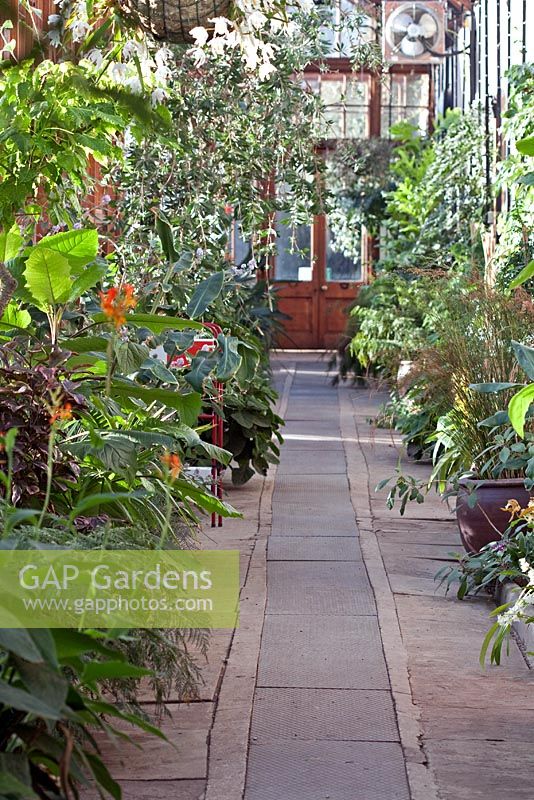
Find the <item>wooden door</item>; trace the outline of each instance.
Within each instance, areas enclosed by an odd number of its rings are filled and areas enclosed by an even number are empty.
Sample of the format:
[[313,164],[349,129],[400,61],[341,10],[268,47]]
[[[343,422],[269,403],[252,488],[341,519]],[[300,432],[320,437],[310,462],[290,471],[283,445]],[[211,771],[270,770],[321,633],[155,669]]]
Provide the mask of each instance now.
[[[364,260],[363,253],[356,259],[347,258],[336,246],[325,215],[315,216],[312,226],[301,226],[293,233],[282,224],[278,224],[277,254],[274,261],[274,280],[276,285],[279,310],[288,317],[283,323],[283,332],[278,339],[278,346],[288,349],[332,349],[337,346],[346,329],[348,307],[355,298],[364,277]],[[291,248],[298,247],[302,249],[292,252]]]

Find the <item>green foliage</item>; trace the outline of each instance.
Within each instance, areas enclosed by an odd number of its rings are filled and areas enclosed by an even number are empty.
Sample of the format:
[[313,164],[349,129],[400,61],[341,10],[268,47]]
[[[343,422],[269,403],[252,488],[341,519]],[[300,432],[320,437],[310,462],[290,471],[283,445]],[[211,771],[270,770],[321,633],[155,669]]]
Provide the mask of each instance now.
[[483,222],[486,203],[482,158],[483,130],[476,112],[465,114],[459,111],[449,111],[439,124],[430,139],[421,139],[412,135],[408,138],[403,130],[391,164],[392,181],[397,185],[386,197],[384,254],[381,258],[381,266],[397,270],[448,269],[456,265],[471,265],[476,254],[475,247],[477,228]]
[[102,680],[137,676],[150,673],[127,662],[114,643],[106,640],[104,635],[65,630],[2,629],[0,633],[0,781],[2,795],[10,798],[47,797],[63,800],[77,794],[79,783],[88,787],[93,780],[101,792],[120,800],[120,788],[109,773],[93,744],[94,740],[91,728],[97,728],[111,736],[118,734],[114,722],[122,720],[164,739],[160,731],[136,714],[122,711],[102,697]]

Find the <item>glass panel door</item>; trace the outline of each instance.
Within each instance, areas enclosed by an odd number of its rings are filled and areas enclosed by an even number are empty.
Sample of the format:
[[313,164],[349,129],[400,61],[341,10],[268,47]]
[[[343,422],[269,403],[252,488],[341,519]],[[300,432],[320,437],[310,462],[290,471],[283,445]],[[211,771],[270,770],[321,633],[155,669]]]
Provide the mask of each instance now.
[[311,249],[311,225],[298,225],[294,227],[283,223],[284,215],[278,211],[275,218],[275,227],[277,234],[274,277],[275,281],[288,281],[292,282],[305,281],[311,281],[313,271]]
[[345,247],[341,241],[337,241],[333,232],[327,224],[326,233],[326,250],[325,277],[327,282],[356,282],[361,281],[362,277],[361,236],[356,237],[357,241],[357,250],[354,243],[355,235],[351,234],[352,241],[350,248]]

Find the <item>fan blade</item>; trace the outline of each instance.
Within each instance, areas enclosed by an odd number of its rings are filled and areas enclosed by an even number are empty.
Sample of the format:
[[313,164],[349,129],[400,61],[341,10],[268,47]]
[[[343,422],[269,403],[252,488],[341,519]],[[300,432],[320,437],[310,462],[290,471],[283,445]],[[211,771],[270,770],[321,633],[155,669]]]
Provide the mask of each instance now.
[[400,48],[403,54],[410,57],[416,57],[421,55],[425,52],[425,48],[423,44],[419,39],[415,40],[411,39],[407,36],[401,41]]
[[426,38],[433,38],[438,30],[438,26],[436,21],[432,15],[428,13],[424,13],[419,20],[418,24],[422,30],[422,35]]
[[401,13],[392,18],[391,25],[391,30],[396,33],[406,33],[409,27],[414,21],[410,15],[406,13]]

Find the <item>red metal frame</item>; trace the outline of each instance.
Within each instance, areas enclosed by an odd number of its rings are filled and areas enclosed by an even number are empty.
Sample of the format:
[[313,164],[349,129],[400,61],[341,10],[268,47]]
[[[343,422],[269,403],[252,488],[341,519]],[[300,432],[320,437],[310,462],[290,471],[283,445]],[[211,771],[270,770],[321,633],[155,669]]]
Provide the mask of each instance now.
[[[212,444],[222,449],[224,433],[223,419],[214,408],[211,412],[200,414],[199,419],[210,423],[212,435]],[[222,466],[214,457],[211,466],[211,493],[221,501],[223,496],[222,483]],[[215,400],[218,406],[222,409],[224,401],[224,384],[219,381],[214,381],[215,396]],[[212,333],[216,344],[218,336],[222,333],[222,328],[215,323],[204,323],[205,327]],[[222,527],[222,516],[212,511],[211,518],[211,527]],[[192,348],[187,352],[192,352]]]

